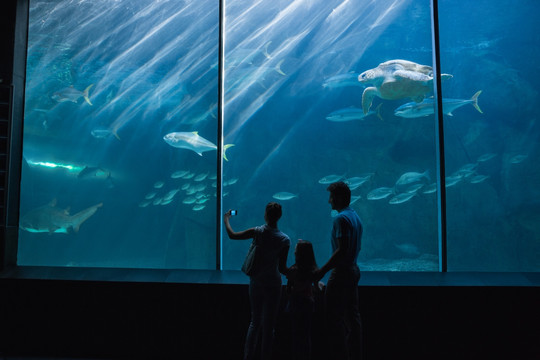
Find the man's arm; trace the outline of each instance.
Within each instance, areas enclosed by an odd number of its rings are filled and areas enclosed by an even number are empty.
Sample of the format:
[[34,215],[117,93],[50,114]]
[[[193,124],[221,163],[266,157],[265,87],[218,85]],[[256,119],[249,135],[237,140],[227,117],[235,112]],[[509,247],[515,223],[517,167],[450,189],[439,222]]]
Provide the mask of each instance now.
[[336,266],[343,256],[345,255],[349,241],[350,240],[346,238],[341,237],[337,239],[338,246],[330,258],[325,265],[323,265],[320,269],[315,272],[315,277],[317,281],[321,279],[327,272],[336,267]]
[[290,269],[288,268],[286,264],[287,262],[287,258],[289,250],[290,247],[288,246],[283,249],[282,250],[279,256],[279,261],[278,266],[279,272],[285,275],[287,275]]

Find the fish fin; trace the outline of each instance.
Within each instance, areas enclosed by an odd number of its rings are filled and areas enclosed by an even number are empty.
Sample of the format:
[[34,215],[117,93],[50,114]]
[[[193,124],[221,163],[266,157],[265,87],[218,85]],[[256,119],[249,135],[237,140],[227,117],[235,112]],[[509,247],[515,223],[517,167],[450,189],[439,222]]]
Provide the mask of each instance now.
[[450,112],[445,115],[452,116],[454,115]]
[[193,131],[192,133],[196,135],[198,135],[198,131]]
[[482,90],[480,90],[473,95],[471,99],[473,101],[472,104],[475,109],[479,112],[483,114],[483,113],[478,104],[478,98],[479,96],[482,92]]
[[93,105],[90,100],[89,97],[89,91],[93,86],[95,84],[91,84],[83,91],[83,95],[84,99],[89,105]]
[[274,67],[276,68],[274,68],[276,72],[284,76],[286,76],[286,74],[281,70],[281,66],[284,61],[284,59],[283,59],[278,62],[278,64]]
[[199,156],[203,156],[202,152],[196,152]]
[[384,120],[381,115],[380,108],[381,110],[382,103],[380,103],[376,108],[376,115],[381,121],[385,121]]
[[232,144],[226,144],[225,146],[224,144],[223,151],[223,156],[224,160],[228,161],[228,159],[226,155],[226,150],[231,147],[236,145]]

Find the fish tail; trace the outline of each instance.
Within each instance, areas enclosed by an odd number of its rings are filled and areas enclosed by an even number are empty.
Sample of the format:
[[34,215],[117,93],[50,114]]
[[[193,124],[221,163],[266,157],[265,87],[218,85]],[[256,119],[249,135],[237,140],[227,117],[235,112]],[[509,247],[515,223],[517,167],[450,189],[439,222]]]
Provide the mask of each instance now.
[[225,146],[224,144],[223,151],[223,156],[224,160],[228,161],[228,159],[226,155],[226,150],[231,147],[236,145],[232,144],[226,144]]
[[266,58],[269,59],[271,58],[271,56],[268,52],[268,47],[271,43],[273,41],[269,41],[264,45],[264,49],[263,53]]
[[89,97],[89,91],[93,86],[95,84],[91,84],[83,91],[83,95],[84,99],[89,105],[93,105],[90,100]]
[[118,140],[122,140],[121,139],[118,134],[117,131],[117,129],[112,129],[111,132]]
[[381,115],[380,108],[381,110],[382,103],[380,103],[376,108],[376,115],[381,121],[385,121],[384,120]]
[[274,69],[275,69],[276,72],[284,76],[287,75],[282,71],[281,66],[284,61],[284,59],[282,59],[282,60],[278,62]]
[[480,90],[473,95],[471,99],[473,101],[472,104],[477,111],[481,113],[483,113],[478,104],[478,98],[479,96],[482,92],[482,90]]

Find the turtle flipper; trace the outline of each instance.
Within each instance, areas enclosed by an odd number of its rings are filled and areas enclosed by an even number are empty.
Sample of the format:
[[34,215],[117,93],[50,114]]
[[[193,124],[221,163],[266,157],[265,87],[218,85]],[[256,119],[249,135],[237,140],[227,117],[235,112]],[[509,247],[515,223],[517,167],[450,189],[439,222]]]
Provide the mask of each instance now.
[[372,104],[373,99],[377,92],[377,89],[374,87],[367,87],[364,91],[362,97],[362,106],[364,115],[366,115],[368,112]]

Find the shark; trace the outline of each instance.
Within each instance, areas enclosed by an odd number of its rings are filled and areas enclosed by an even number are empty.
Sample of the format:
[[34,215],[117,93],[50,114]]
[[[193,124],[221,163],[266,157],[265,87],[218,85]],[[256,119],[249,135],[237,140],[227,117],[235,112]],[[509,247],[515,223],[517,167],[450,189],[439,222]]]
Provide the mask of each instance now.
[[[202,156],[202,153],[213,150],[217,150],[217,146],[205,138],[200,136],[197,131],[193,132],[173,132],[165,135],[163,138],[166,143],[173,147],[186,149],[194,151],[196,153],[200,156]],[[228,161],[226,154],[226,150],[235,144],[227,144],[223,146],[223,158]]]
[[78,103],[79,99],[82,97],[89,105],[93,105],[89,98],[89,90],[92,88],[93,84],[91,84],[83,91],[77,90],[72,86],[64,88],[56,92],[52,95],[52,99],[58,102],[64,102],[69,101],[74,103]]
[[25,214],[20,221],[20,228],[23,230],[34,233],[46,232],[50,234],[55,233],[63,233],[78,232],[81,225],[83,223],[93,215],[103,204],[103,203],[96,204],[73,215],[70,215],[69,208],[63,210],[56,207],[56,199],[54,199],[46,205],[34,209]]

